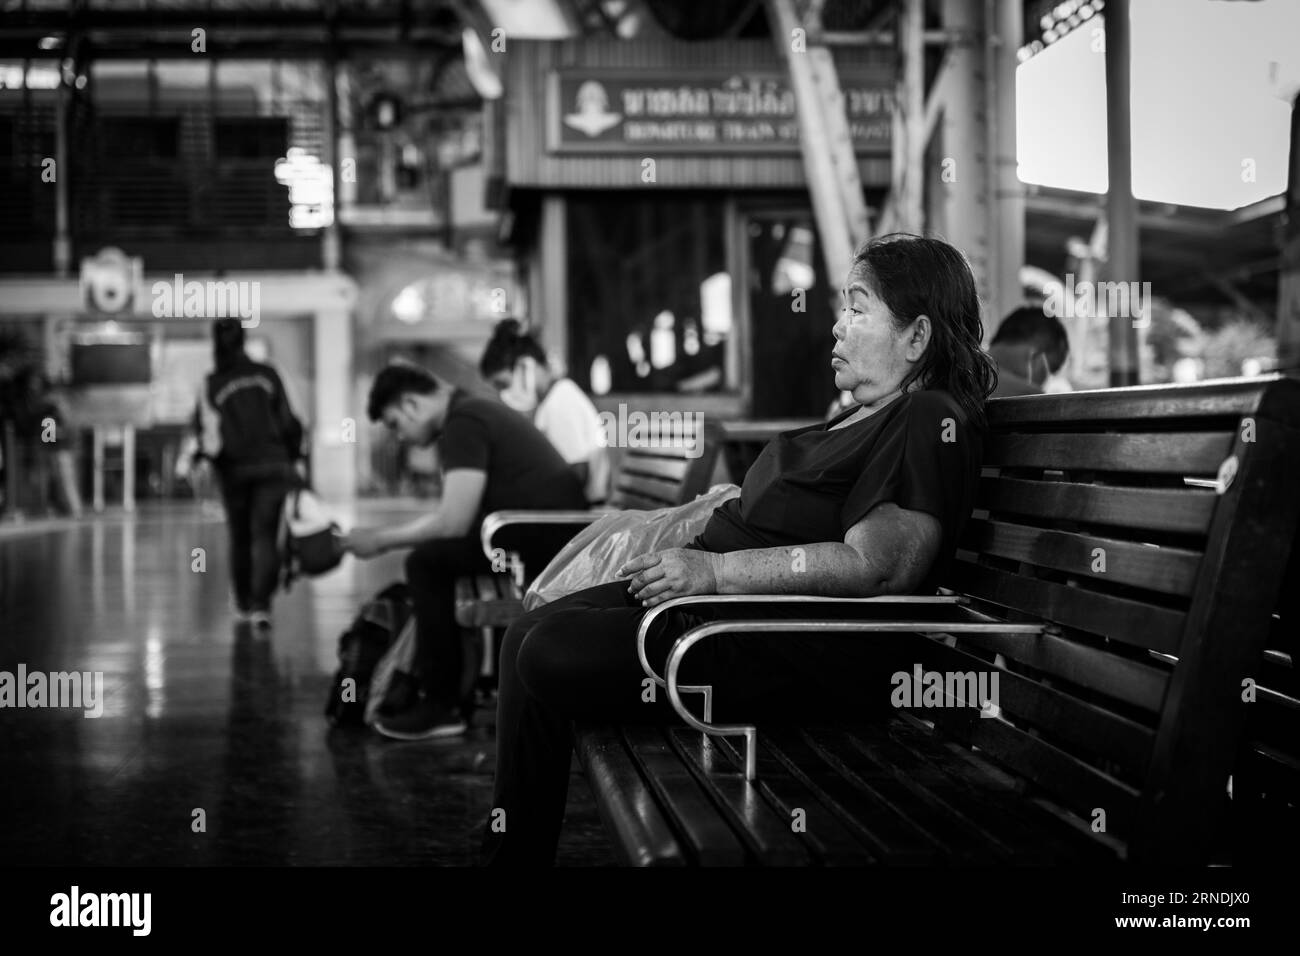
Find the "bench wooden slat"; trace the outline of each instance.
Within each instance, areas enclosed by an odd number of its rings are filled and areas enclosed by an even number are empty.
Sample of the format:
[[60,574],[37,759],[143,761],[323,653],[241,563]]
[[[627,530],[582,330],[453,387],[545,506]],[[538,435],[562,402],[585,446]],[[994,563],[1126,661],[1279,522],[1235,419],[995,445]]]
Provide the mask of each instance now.
[[655,802],[638,768],[627,749],[620,729],[613,725],[582,723],[575,728],[575,748],[593,791],[599,796],[619,795],[619,799],[597,799],[597,805],[603,820],[625,865],[683,866],[688,862],[668,821]]
[[922,716],[961,742],[980,749],[1003,767],[1035,784],[1054,801],[1084,819],[1090,819],[1095,808],[1106,810],[1108,832],[1132,835],[1136,815],[1137,791],[1113,779],[1069,753],[999,718],[981,718],[973,711],[966,713],[953,708],[936,708],[922,712]]
[[1150,713],[1157,713],[1163,704],[1169,678],[1167,671],[1050,634],[1027,640],[1022,637],[996,634],[963,634],[958,636],[958,647],[976,647],[1004,655],[1005,659],[1024,665],[1046,676],[1085,688]]
[[[832,866],[858,866],[879,861],[859,837],[856,831],[843,821],[833,805],[828,805],[823,794],[783,761],[776,748],[766,739],[766,745],[759,748],[757,755],[758,778],[753,785],[772,806],[779,819],[794,821],[795,810],[802,810],[805,815],[806,830],[798,836],[815,860],[820,864]],[[718,739],[718,748],[730,756],[733,766],[743,766],[743,757],[727,739]],[[679,727],[674,732],[677,739],[694,732]]]
[[651,498],[620,490],[616,491],[618,498],[618,506],[624,510],[656,510],[665,506],[663,502],[655,498]]
[[1133,646],[1176,655],[1185,622],[1185,613],[1107,594],[1018,575],[959,559],[952,563],[950,579],[945,584],[960,592],[1004,607],[1031,608],[1040,619],[1107,637]]
[[653,726],[628,725],[623,728],[623,737],[632,756],[659,802],[670,814],[676,830],[681,834],[695,864],[706,866],[740,866],[745,862],[745,851],[740,841],[714,811],[708,795],[667,741],[661,728]]
[[666,458],[644,455],[626,457],[621,468],[626,473],[660,478],[678,485],[682,482],[692,462],[687,458]]
[[1042,434],[990,433],[986,439],[983,466],[987,468],[1025,467],[1069,470],[1132,472],[1186,476],[1213,476],[1230,452],[1234,437],[1231,432],[1189,432],[1100,434],[1083,432],[1072,434]]
[[628,474],[620,475],[616,485],[617,490],[625,496],[633,496],[657,502],[654,507],[666,507],[679,503],[680,485],[676,483],[654,478]]
[[767,744],[797,779],[817,796],[819,803],[831,810],[843,825],[849,828],[875,859],[895,863],[932,863],[941,857],[942,850],[931,837],[915,827],[892,807],[854,781],[847,779],[826,759],[816,744],[818,728],[798,729],[775,728],[766,736]]
[[[1201,554],[1187,549],[1153,545],[1080,533],[1053,530],[1006,522],[972,518],[967,522],[959,544],[963,549],[1052,569],[1083,578],[1128,585],[1182,597],[1189,595],[1195,582]],[[1104,571],[1093,571],[1096,548],[1104,551]]]
[[1115,848],[1068,827],[1062,827],[1059,817],[1048,813],[1037,803],[1025,801],[1020,782],[979,755],[969,751],[960,751],[911,714],[904,712],[888,724],[888,734],[881,736],[881,745],[918,755],[926,767],[944,775],[944,799],[959,800],[963,813],[975,820],[1004,842],[1017,846],[1017,860],[1035,860],[1041,855],[1053,861],[1076,859],[1114,860]]
[[[872,743],[877,733],[851,734],[846,730],[829,728],[814,735],[815,746],[839,773],[895,810],[911,825],[935,842],[945,859],[957,862],[1005,859],[1009,854],[1010,847],[979,827],[923,784],[919,774],[928,774],[922,761],[914,760],[899,773],[888,760],[883,760]],[[929,775],[926,783],[942,783],[942,776]]]
[[1191,386],[1159,385],[1070,393],[994,399],[986,403],[986,413],[991,429],[1036,425],[1052,427],[1064,418],[1073,422],[1124,423],[1139,419],[1175,421],[1220,419],[1236,420],[1260,410],[1265,382],[1236,379],[1201,383]]
[[[1046,732],[1060,745],[1083,751],[1095,760],[1103,756],[1121,768],[1125,779],[1139,784],[1149,762],[1154,742],[1154,730],[1115,712],[1011,670],[994,668],[992,664],[966,652],[963,641],[955,648],[929,641],[920,654],[930,669],[948,672],[996,672],[998,677],[998,704],[1004,716],[1010,715],[1015,721]],[[1106,686],[1105,693],[1111,693],[1113,688]],[[1014,638],[1006,642],[1014,647]]]
[[978,488],[974,507],[992,512],[1048,519],[1186,534],[1205,535],[1217,497],[1212,490],[1195,488],[1179,489],[1130,488],[1062,481],[1036,481],[1008,478],[982,478]]
[[721,817],[742,839],[755,860],[764,865],[787,866],[807,865],[812,861],[808,848],[792,830],[790,818],[782,819],[751,782],[745,781],[741,765],[715,739],[697,732],[668,734],[678,764],[689,766],[707,790],[714,806],[720,809]]

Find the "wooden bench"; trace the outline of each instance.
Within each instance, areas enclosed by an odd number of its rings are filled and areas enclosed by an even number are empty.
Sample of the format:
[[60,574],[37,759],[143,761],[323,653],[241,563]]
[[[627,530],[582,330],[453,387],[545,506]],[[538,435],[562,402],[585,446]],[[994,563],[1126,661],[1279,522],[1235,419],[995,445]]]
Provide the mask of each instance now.
[[654,509],[686,503],[707,490],[713,477],[719,449],[716,428],[709,423],[698,436],[688,429],[656,433],[648,445],[623,449],[612,479],[613,491],[606,507],[579,511],[502,511],[487,515],[479,529],[485,555],[502,566],[494,573],[460,577],[455,584],[455,606],[458,625],[472,631],[474,640],[483,640],[472,666],[485,675],[493,673],[493,630],[506,627],[523,612],[523,583],[543,569],[524,569],[515,557],[496,547],[495,538],[505,528],[545,524],[570,525],[574,533],[606,514],[625,509]]
[[1300,668],[1296,665],[1300,649],[1300,536],[1294,542],[1258,673],[1255,704],[1247,709],[1246,733],[1233,774],[1232,807],[1234,860],[1290,864],[1300,843]]
[[[993,400],[976,507],[962,535],[950,580],[937,596],[848,600],[768,596],[691,597],[660,604],[642,620],[642,640],[654,617],[678,607],[722,605],[720,615],[680,636],[658,681],[687,726],[577,725],[575,745],[621,858],[632,864],[820,864],[894,862],[1210,861],[1223,859],[1227,788],[1252,704],[1243,702],[1243,680],[1258,674],[1300,513],[1300,382],[1273,377],[1173,387],[1146,387]],[[713,726],[711,689],[677,687],[677,670],[691,647],[718,634],[794,631],[849,634],[908,633],[924,671],[998,675],[996,707],[949,699],[941,707],[914,707],[870,726]],[[798,604],[797,621],[773,616],[772,604]]]

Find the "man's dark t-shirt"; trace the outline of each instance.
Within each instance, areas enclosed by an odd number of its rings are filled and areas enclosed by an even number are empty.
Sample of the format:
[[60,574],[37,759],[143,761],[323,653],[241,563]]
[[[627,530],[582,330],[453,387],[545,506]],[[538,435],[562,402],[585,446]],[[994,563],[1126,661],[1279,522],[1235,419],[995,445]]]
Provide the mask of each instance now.
[[447,413],[437,447],[443,470],[478,469],[488,474],[479,514],[475,518],[475,528],[488,513],[505,509],[546,510],[587,508],[585,492],[575,473],[543,433],[519,413],[494,400],[474,397],[456,388],[450,397]]
[[848,530],[879,504],[891,502],[903,509],[928,513],[939,519],[944,534],[938,558],[917,593],[932,594],[944,576],[963,525],[970,512],[982,462],[983,436],[949,393],[935,389],[907,393],[865,419],[836,431],[830,427],[853,414],[854,408],[827,422],[780,434],[766,446],[746,475],[740,496],[720,505],[690,547],[719,553],[843,540]]

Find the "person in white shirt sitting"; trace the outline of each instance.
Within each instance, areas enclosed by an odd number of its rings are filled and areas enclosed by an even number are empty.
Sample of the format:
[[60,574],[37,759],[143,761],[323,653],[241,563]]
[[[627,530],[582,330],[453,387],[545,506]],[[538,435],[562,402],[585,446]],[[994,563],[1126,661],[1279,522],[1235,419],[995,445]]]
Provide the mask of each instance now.
[[507,318],[498,323],[480,361],[480,374],[497,390],[504,404],[532,419],[534,424],[553,444],[583,483],[590,504],[602,503],[608,495],[609,473],[608,452],[602,440],[603,430],[597,409],[580,387],[569,378],[557,375],[551,369],[545,353],[535,338],[524,330],[517,319]]

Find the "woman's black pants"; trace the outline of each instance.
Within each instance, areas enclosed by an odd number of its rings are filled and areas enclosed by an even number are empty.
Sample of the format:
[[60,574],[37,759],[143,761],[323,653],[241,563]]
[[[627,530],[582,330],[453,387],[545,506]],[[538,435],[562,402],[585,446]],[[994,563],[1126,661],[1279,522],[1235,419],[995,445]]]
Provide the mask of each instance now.
[[278,583],[282,562],[277,539],[284,500],[290,488],[290,478],[281,475],[249,474],[226,472],[219,477],[229,532],[230,570],[236,602],[242,611],[267,611]]
[[[625,722],[676,722],[665,689],[657,686],[651,702],[636,652],[636,629],[646,610],[627,593],[627,580],[586,589],[521,616],[508,628],[501,651],[497,728],[498,755],[492,812],[484,831],[481,862],[488,865],[552,865],[566,805],[574,718]],[[693,647],[679,671],[680,683],[714,685],[714,720],[803,720],[823,715],[841,719],[877,717],[888,711],[891,672],[908,668],[899,635],[827,639],[795,632],[712,637]],[[712,615],[674,611],[659,615],[647,640],[647,659],[661,677],[667,655],[678,635]],[[786,607],[769,616],[804,616],[797,607]],[[685,697],[688,707],[700,698]]]

